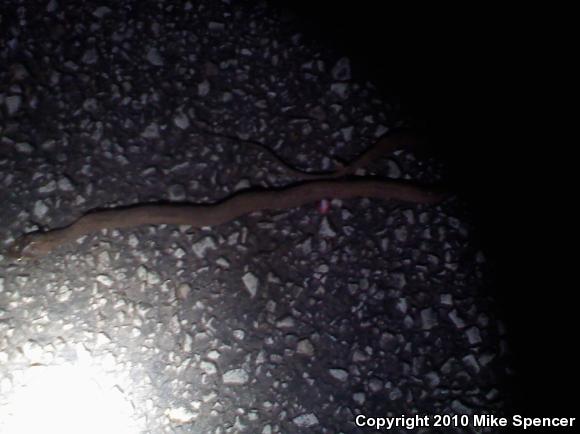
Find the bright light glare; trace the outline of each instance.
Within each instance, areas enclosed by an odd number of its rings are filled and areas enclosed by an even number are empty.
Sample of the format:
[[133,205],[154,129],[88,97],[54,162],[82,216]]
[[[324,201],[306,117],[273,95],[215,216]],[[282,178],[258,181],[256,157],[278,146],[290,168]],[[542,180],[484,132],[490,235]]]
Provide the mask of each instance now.
[[132,418],[133,410],[123,393],[116,387],[114,382],[104,374],[90,368],[73,365],[61,366],[36,366],[26,370],[25,383],[16,388],[9,404],[0,410],[0,434],[35,434],[39,433],[54,434],[136,434],[140,431]]

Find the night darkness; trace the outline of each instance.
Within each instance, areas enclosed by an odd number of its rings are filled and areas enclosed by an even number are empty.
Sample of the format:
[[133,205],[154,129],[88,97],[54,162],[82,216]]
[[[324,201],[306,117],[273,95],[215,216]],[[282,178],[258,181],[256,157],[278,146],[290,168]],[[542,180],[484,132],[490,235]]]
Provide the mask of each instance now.
[[[351,421],[357,413],[373,416],[449,413],[574,417],[578,401],[567,397],[577,381],[575,279],[576,255],[567,209],[578,193],[570,193],[572,160],[550,112],[560,104],[547,101],[545,94],[558,94],[557,43],[549,39],[551,17],[522,10],[440,6],[403,7],[392,2],[239,1],[63,2],[50,1],[38,7],[23,2],[0,6],[0,308],[0,428],[27,370],[21,367],[94,366],[107,370],[116,398],[135,409],[134,422],[155,432],[249,432],[360,433]],[[451,195],[440,203],[392,203],[360,198],[260,209],[212,224],[129,224],[106,225],[58,244],[49,254],[18,263],[2,252],[27,233],[65,227],[90,211],[145,204],[214,204],[237,194],[301,185],[285,164],[306,171],[329,173],[336,161],[349,161],[387,132],[401,127],[428,139],[420,146],[377,159],[368,173]]]

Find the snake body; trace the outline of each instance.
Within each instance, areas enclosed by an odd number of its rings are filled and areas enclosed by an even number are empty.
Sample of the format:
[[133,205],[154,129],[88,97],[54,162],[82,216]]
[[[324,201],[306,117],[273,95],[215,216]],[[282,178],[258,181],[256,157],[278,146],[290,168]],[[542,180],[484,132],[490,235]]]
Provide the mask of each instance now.
[[[222,224],[249,213],[265,210],[281,210],[300,206],[326,198],[334,198],[345,199],[359,197],[367,197],[388,200],[392,199],[415,203],[433,203],[442,199],[443,195],[408,184],[395,181],[384,181],[362,178],[356,179],[339,179],[351,174],[370,163],[379,157],[414,139],[405,134],[384,137],[351,163],[333,172],[322,174],[314,174],[298,170],[280,160],[280,164],[290,173],[299,178],[303,182],[286,188],[239,192],[219,202],[204,204],[141,204],[127,207],[95,210],[84,215],[68,226],[43,232],[35,232],[27,234],[16,240],[7,252],[9,257],[19,259],[44,256],[60,246],[101,229],[120,229],[159,224],[188,225],[197,228]],[[263,150],[273,158],[278,158],[272,151]]]

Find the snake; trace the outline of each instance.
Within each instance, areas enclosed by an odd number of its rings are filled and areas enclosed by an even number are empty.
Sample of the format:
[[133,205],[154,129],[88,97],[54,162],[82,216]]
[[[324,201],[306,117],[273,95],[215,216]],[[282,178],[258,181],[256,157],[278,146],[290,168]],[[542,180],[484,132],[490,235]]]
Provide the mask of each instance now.
[[400,181],[375,179],[364,177],[348,177],[379,158],[405,145],[417,142],[417,137],[406,132],[385,135],[350,163],[330,172],[314,173],[299,170],[284,161],[268,148],[254,143],[268,157],[276,161],[287,173],[296,177],[298,182],[285,187],[256,190],[244,190],[213,203],[147,203],[115,208],[96,209],[88,212],[66,226],[45,231],[38,231],[25,234],[16,240],[7,250],[7,256],[15,261],[46,256],[56,249],[81,237],[105,229],[121,229],[134,228],[147,225],[185,225],[197,228],[220,225],[250,213],[269,210],[283,210],[298,207],[328,198],[345,199],[363,197],[423,204],[432,204],[441,201],[447,194]]

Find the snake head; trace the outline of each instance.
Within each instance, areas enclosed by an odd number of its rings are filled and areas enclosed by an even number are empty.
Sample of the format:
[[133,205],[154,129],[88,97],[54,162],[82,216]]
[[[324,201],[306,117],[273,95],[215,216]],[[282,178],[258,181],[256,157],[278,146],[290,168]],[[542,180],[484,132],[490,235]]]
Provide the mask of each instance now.
[[24,235],[19,238],[10,246],[6,252],[6,255],[15,262],[19,262],[46,254],[45,249],[40,241],[42,233],[38,232],[35,232]]

